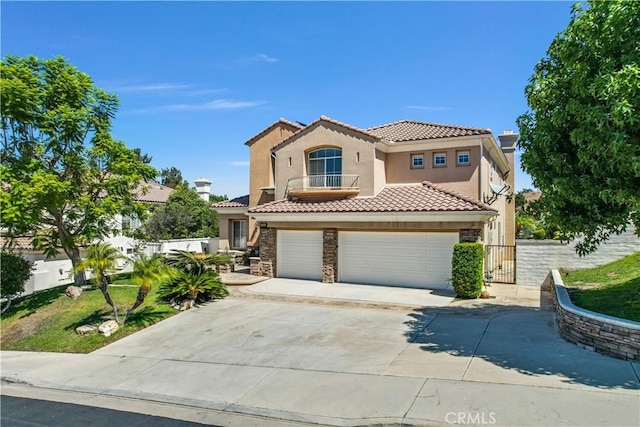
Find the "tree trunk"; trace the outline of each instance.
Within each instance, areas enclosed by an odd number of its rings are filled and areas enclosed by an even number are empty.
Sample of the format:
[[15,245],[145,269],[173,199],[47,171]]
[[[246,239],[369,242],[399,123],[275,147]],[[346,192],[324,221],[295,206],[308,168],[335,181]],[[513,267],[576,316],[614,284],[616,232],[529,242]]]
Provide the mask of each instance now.
[[74,275],[74,284],[79,287],[86,284],[86,276],[85,271],[81,270],[82,271],[75,271],[76,266],[82,261],[80,254],[80,249],[74,247],[70,249],[64,249],[65,252],[70,259],[75,272]]
[[136,300],[133,306],[127,310],[127,311],[123,320],[123,325],[126,321],[127,317],[141,305],[144,301],[149,292],[149,290],[142,289],[144,288],[140,286],[137,296]]
[[12,300],[12,296],[9,296],[5,299],[7,299],[6,305],[0,309],[0,314],[4,314],[9,308],[11,306]]
[[129,310],[129,312],[132,312],[138,308],[144,301],[150,290],[146,290],[141,287],[138,292],[138,294],[136,300],[134,304]]
[[117,307],[111,298],[108,292],[108,283],[106,277],[102,276],[98,281],[98,286],[102,293],[106,302],[113,310],[115,321],[119,324],[119,319]]

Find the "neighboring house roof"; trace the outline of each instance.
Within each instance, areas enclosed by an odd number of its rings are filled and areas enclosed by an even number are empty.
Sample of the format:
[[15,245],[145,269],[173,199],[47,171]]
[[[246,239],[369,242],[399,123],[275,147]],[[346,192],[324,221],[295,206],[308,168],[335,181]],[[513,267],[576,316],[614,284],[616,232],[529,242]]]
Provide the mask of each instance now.
[[6,236],[2,235],[0,238],[0,247],[5,248],[5,246],[10,244],[10,248],[17,251],[31,251],[35,250],[32,244],[32,237],[28,236],[23,236],[15,237],[12,239]]
[[234,199],[218,202],[211,205],[212,208],[231,208],[244,207],[248,207],[249,203],[249,195],[245,195]]
[[166,203],[170,194],[174,191],[174,189],[154,182],[140,184],[137,189],[135,198],[137,201],[151,203]]
[[261,131],[257,134],[249,139],[244,145],[250,146],[262,137],[269,132],[275,127],[279,125],[286,125],[294,128],[298,130],[302,129],[304,126],[298,123],[290,121],[281,117],[280,119]]
[[295,140],[299,137],[308,132],[316,125],[322,122],[330,123],[337,126],[347,129],[360,134],[369,138],[376,140],[380,140],[380,137],[366,130],[344,123],[323,115],[297,132],[273,147],[272,150],[275,151],[287,145]]
[[491,129],[476,128],[461,126],[408,120],[398,121],[366,129],[368,133],[375,135],[382,139],[395,142],[401,142],[423,140],[445,138],[491,134]]
[[495,212],[498,211],[488,205],[435,185],[426,181],[421,184],[405,185],[389,185],[374,197],[360,197],[338,200],[322,201],[300,200],[281,200],[268,203],[250,209],[248,213],[304,213],[367,212],[452,212],[456,211]]
[[527,204],[533,201],[540,199],[542,193],[539,191],[526,191],[528,192],[523,192],[521,193],[524,197]]

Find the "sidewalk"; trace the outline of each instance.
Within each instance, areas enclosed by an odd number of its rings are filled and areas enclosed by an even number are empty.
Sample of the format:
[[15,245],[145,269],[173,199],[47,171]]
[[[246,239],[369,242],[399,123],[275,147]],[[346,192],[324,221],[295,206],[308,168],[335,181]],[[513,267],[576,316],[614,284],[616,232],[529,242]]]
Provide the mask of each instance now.
[[231,298],[182,313],[90,354],[1,352],[3,393],[12,393],[6,382],[16,382],[34,387],[81,393],[82,401],[101,405],[110,395],[134,412],[153,406],[176,408],[173,417],[182,418],[192,411],[204,422],[219,425],[270,425],[287,422],[341,426],[380,425],[428,425],[469,424],[516,425],[637,425],[640,418],[640,365],[604,357],[578,348],[560,339],[555,331],[551,309],[540,305],[540,289],[491,286],[496,299],[454,302],[447,306],[434,307],[390,305],[390,309],[360,307],[357,300],[337,305],[330,299],[319,305],[317,296],[298,296],[309,301],[283,301],[254,299],[265,294],[265,287],[250,287],[254,294]]

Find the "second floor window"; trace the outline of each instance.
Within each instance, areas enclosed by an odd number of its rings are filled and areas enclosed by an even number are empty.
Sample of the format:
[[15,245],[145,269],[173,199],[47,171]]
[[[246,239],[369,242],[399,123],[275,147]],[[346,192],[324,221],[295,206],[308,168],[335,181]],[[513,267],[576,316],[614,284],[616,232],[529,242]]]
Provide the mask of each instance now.
[[412,154],[411,157],[411,168],[414,169],[423,168],[424,166],[424,158],[423,154]]
[[446,153],[434,153],[434,157],[433,158],[435,167],[445,167],[446,165]]
[[342,173],[342,153],[340,149],[328,148],[324,148],[309,153],[308,156],[309,185],[313,187],[339,187]]
[[469,165],[470,163],[470,158],[469,151],[460,151],[458,152],[457,153],[457,165]]

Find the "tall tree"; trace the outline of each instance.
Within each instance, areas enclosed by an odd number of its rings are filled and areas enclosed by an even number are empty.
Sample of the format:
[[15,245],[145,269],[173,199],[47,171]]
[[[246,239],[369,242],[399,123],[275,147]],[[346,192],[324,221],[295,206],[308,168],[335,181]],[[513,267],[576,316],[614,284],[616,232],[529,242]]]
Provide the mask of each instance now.
[[[143,218],[146,212],[145,206],[135,201],[135,191],[141,191],[141,184],[154,178],[157,172],[123,142],[112,139],[111,127],[118,105],[117,97],[96,87],[89,76],[67,63],[64,58],[40,59],[33,56],[23,57],[8,56],[0,63],[1,116],[2,120],[0,173],[3,181],[0,191],[2,225],[12,235],[33,234],[33,245],[44,250],[47,256],[54,256],[61,248],[76,267],[80,262],[80,248],[112,232],[114,215],[118,213]],[[81,269],[76,269],[75,283],[84,284],[84,275]]]
[[547,224],[559,227],[563,240],[571,239],[584,232],[585,240],[577,245],[577,252],[582,255],[593,251],[613,234],[622,233],[631,221],[640,231],[640,2],[619,0],[597,1],[573,5],[573,14],[568,27],[553,40],[545,57],[538,63],[525,91],[530,111],[518,118],[523,169],[533,176],[533,184],[542,191],[539,208],[544,212]]
[[141,162],[145,164],[150,164],[152,160],[152,157],[147,154],[141,152],[141,148],[134,148],[133,151]]
[[210,208],[209,204],[200,198],[195,191],[184,185],[180,185],[171,194],[166,203],[155,210],[144,226],[144,232],[148,238],[155,241],[159,240],[204,237],[214,237],[218,235],[218,214]]
[[181,171],[174,167],[170,168],[163,168],[160,172],[161,181],[159,182],[163,185],[168,187],[175,188],[184,182]]

